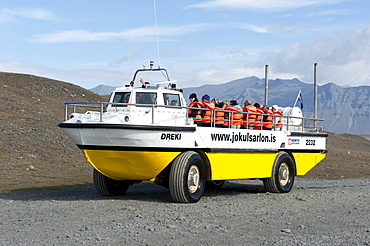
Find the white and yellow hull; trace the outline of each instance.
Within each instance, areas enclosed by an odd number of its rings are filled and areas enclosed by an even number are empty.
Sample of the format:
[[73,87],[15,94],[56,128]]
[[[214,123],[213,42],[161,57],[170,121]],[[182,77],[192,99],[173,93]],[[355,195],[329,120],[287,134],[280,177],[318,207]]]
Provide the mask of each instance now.
[[183,127],[165,127],[140,125],[84,124],[74,124],[62,123],[61,126],[84,153],[88,162],[101,173],[110,178],[120,180],[153,180],[180,154],[185,151],[192,150],[197,152],[202,156],[207,168],[207,180],[219,180],[265,178],[271,177],[275,158],[280,150],[290,153],[296,164],[296,175],[304,175],[325,157],[326,149],[326,134],[316,133],[292,133],[288,132],[222,128],[200,127],[189,126]]

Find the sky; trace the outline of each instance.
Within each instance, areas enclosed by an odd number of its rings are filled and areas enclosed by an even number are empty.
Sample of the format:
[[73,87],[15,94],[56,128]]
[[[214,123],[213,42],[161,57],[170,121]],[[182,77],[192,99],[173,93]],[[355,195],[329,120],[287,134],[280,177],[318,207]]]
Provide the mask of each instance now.
[[370,1],[366,0],[210,0],[203,1],[127,0],[84,1],[68,0],[59,1],[40,0],[0,0],[0,71],[31,74],[72,83],[89,89],[102,84],[113,86],[121,86],[128,83],[136,70],[153,60],[156,67],[166,68],[172,80],[176,80],[179,88],[223,83],[246,77],[255,76],[264,79],[265,65],[269,66],[268,79],[288,79],[297,78],[306,83],[313,83],[313,64],[317,63],[317,81],[319,85],[333,83],[343,86],[370,86]]

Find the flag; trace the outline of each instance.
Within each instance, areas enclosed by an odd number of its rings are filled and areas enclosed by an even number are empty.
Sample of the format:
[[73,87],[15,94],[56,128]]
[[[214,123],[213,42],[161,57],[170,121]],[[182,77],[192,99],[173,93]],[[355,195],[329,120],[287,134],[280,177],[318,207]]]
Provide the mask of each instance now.
[[300,108],[303,109],[303,98],[301,92],[300,92],[298,96],[298,101],[300,104]]

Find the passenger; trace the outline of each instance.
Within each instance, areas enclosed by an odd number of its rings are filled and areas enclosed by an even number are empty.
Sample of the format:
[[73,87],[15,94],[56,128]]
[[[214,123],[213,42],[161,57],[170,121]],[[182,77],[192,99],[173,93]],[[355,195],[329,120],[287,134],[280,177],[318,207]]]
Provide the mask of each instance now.
[[254,129],[257,130],[261,130],[263,118],[263,115],[264,113],[259,103],[256,103],[252,106],[256,107],[256,113],[259,113],[256,116],[255,124],[254,125]]
[[[188,116],[192,118],[193,118],[194,122],[197,126],[201,126],[202,124],[202,115],[201,117],[202,110],[198,109],[188,109]],[[191,93],[189,97],[190,103],[188,107],[201,108],[204,106],[198,101],[197,96],[195,93]]]
[[171,106],[178,106],[178,101],[176,100],[171,100]]
[[243,123],[245,130],[246,128],[250,129],[254,129],[254,127],[256,120],[256,116],[257,110],[255,106],[253,106],[251,101],[250,100],[246,100],[244,104],[245,105],[243,108],[243,112],[247,112],[249,114],[243,114]]
[[[228,128],[230,125],[230,123],[231,121],[229,112],[225,111],[227,112],[224,112],[224,128]],[[226,101],[223,101],[223,107],[226,111],[230,106],[230,104],[228,100],[224,100]]]
[[231,108],[228,109],[236,112],[232,112],[232,117],[231,128],[240,129],[241,121],[242,123],[242,118],[243,114],[241,112],[243,111],[241,107],[238,104],[236,100],[231,100],[230,102]]
[[214,115],[214,123],[215,127],[223,127],[224,125],[224,113],[225,115],[224,108],[224,104],[223,102],[219,102],[216,98],[217,103],[218,102],[215,106]]
[[[274,119],[274,123],[273,121],[274,125],[273,123],[274,129],[276,131],[281,131],[282,127],[282,117],[279,117],[275,116]],[[273,104],[272,109],[273,114],[281,116],[284,114],[278,109],[280,108],[276,105],[274,105]]]
[[138,95],[136,100],[138,104],[153,104],[152,98],[151,98],[150,94],[146,93],[139,93],[139,95]]
[[263,105],[262,109],[263,109],[264,114],[266,114],[263,118],[263,124],[262,129],[265,130],[272,130],[273,126],[273,114],[271,110],[269,109],[268,105]]
[[128,103],[130,98],[130,94],[126,94],[124,99],[123,102],[124,103]]
[[163,93],[164,103],[166,105],[171,105],[170,100],[170,94],[169,93],[165,93],[164,95]]
[[218,99],[214,98],[210,101],[216,106],[216,104],[219,104],[220,103]]
[[214,107],[213,103],[210,102],[210,97],[208,94],[204,94],[206,95],[203,95],[202,100],[203,107],[207,109],[206,110],[202,110],[202,126],[206,126],[209,127],[211,126],[212,116],[212,109],[214,109]]

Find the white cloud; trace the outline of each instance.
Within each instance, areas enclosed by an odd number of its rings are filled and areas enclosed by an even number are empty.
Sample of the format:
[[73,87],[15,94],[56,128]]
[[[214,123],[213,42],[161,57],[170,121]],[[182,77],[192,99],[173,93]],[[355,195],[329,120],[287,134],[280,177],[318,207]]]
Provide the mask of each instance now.
[[356,14],[357,12],[352,10],[344,9],[332,9],[328,10],[319,12],[313,12],[307,15],[308,16],[312,17],[313,16],[336,16],[349,15]]
[[253,31],[257,33],[268,33],[268,28],[254,25],[245,23],[230,23],[228,24],[234,27],[245,29]]
[[123,38],[120,33],[104,32],[92,32],[85,30],[64,30],[66,31],[62,31],[45,34],[41,34],[36,36],[37,37],[33,39],[33,41],[41,43],[55,43],[76,42],[92,42],[99,41],[116,38]]
[[[139,39],[143,41],[153,41],[156,39],[144,39],[144,37],[153,37],[156,35],[155,26],[148,26],[146,27],[136,28],[123,31],[119,32],[94,32],[86,30],[67,30],[37,35],[32,41],[42,43],[54,43],[77,42],[93,42],[107,40],[135,40]],[[159,35],[162,37],[171,36],[178,36],[210,29],[220,28],[222,26],[215,24],[202,23],[200,24],[187,25],[179,26],[162,26],[158,28]],[[168,41],[170,39],[164,39]]]
[[309,82],[313,82],[313,75],[312,71],[313,63],[318,62],[319,76],[321,83],[333,82],[340,85],[364,85],[370,83],[370,74],[368,71],[370,64],[370,48],[368,45],[370,42],[370,23],[368,25],[360,29],[350,32],[323,37],[319,37],[306,44],[304,43],[297,43],[277,53],[261,54],[261,62],[255,62],[255,65],[261,66],[263,63],[270,64],[273,70],[283,73],[288,73],[294,71],[301,80]]
[[272,25],[267,27],[259,26],[254,25],[245,23],[237,23],[233,22],[227,24],[230,25],[230,26],[243,29],[250,30],[257,33],[292,33],[304,31],[317,29],[317,27],[312,25],[304,25],[300,23],[298,23],[293,26],[286,26],[275,24],[277,25]]
[[23,8],[13,9],[3,8],[1,9],[0,10],[0,24],[2,23],[15,21],[19,19],[26,18],[26,19],[47,20],[60,21],[62,20],[55,15],[55,14],[50,11],[43,8]]
[[226,8],[233,9],[248,9],[252,10],[273,11],[278,11],[291,9],[305,7],[315,5],[324,5],[335,4],[346,0],[257,0],[259,1],[253,0],[212,0],[188,6],[188,8],[194,8],[217,9],[222,9]]

